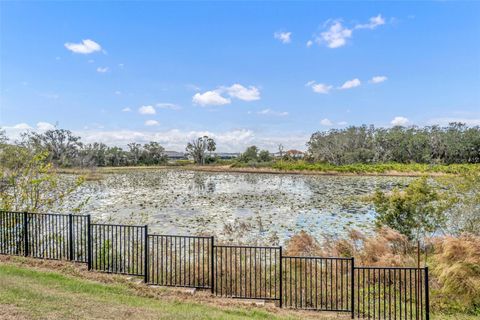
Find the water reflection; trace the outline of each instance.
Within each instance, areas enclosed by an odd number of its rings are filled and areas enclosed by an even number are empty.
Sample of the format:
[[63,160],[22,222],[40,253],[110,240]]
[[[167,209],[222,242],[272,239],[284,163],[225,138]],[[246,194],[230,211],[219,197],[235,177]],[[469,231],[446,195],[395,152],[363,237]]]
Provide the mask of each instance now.
[[154,231],[166,233],[195,234],[215,234],[220,241],[242,243],[271,244],[272,239],[282,243],[294,234],[304,230],[318,236],[340,234],[349,228],[360,228],[365,231],[372,227],[372,220],[375,213],[370,204],[361,199],[378,188],[389,190],[395,186],[406,184],[410,178],[396,177],[357,177],[269,174],[214,173],[179,170],[149,170],[110,174],[105,175],[102,181],[89,181],[63,206],[64,212],[85,199],[90,198],[86,206],[81,209],[85,213],[90,213],[99,220],[109,217],[120,224],[127,218],[144,222],[144,217]]

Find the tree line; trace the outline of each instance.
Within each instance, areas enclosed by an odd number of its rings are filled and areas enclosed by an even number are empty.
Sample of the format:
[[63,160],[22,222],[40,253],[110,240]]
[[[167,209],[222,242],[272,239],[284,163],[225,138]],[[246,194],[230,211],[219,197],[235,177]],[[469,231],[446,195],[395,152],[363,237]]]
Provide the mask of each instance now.
[[452,123],[447,126],[405,127],[397,126],[390,128],[376,128],[372,125],[352,126],[345,129],[334,129],[327,132],[315,132],[307,143],[309,156],[312,161],[326,162],[337,165],[360,163],[384,163],[388,162],[409,163],[448,164],[459,163],[480,163],[480,126],[469,127],[461,123]]

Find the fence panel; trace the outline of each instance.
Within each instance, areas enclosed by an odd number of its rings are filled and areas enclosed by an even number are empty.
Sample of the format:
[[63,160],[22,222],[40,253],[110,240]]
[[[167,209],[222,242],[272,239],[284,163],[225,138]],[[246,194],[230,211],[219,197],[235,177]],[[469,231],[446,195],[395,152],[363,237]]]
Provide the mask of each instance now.
[[215,294],[228,297],[253,299],[280,300],[281,296],[280,288],[281,286],[280,271],[281,261],[281,251],[280,247],[259,247],[214,245],[215,258],[214,262],[215,278]]
[[165,286],[191,287],[198,288],[212,288],[212,274],[213,270],[211,270],[213,237],[176,236],[170,235],[149,235],[149,270],[148,281],[153,284]]
[[284,256],[283,259],[283,305],[292,308],[344,312],[351,312],[351,299],[352,295],[351,288],[352,281],[353,259],[349,258],[296,257]]
[[355,314],[358,318],[379,319],[428,319],[428,294],[425,289],[425,281],[426,273],[424,269],[401,267],[355,267],[355,282],[354,286],[355,294]]
[[29,255],[36,258],[57,260],[68,259],[69,257],[69,216],[62,214],[47,214],[27,213],[28,228],[28,247]]
[[25,242],[24,213],[18,212],[0,211],[0,254],[17,255],[25,255]]
[[91,224],[91,235],[92,265],[92,269],[105,272],[141,276],[145,274],[144,266],[145,260],[145,236],[147,231],[145,226],[134,226],[107,224]]

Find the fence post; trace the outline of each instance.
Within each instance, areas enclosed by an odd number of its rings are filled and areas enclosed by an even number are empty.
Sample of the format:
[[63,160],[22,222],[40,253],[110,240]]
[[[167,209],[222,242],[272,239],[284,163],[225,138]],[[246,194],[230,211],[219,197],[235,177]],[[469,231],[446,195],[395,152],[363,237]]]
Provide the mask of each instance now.
[[28,225],[28,214],[27,212],[23,212],[23,228],[24,232],[23,233],[24,251],[24,255],[26,258],[29,254],[29,248]]
[[211,292],[213,295],[215,291],[215,287],[214,268],[214,236],[211,236],[211,257],[210,261],[211,277],[210,283],[211,281]]
[[429,313],[430,309],[429,304],[429,281],[428,272],[428,268],[426,265],[425,270],[425,279],[424,283],[425,289],[425,306],[426,320],[429,320]]
[[351,319],[354,319],[354,312],[355,304],[354,306],[355,301],[354,294],[354,290],[355,272],[355,264],[354,257],[352,257],[351,260],[351,289],[350,287],[351,293],[351,302],[350,300],[351,306]]
[[74,260],[74,254],[73,235],[73,217],[71,213],[68,216],[69,235],[69,260],[72,261]]
[[149,260],[149,255],[148,236],[148,225],[145,225],[144,240],[145,244],[144,245],[144,283],[148,283],[148,272],[149,268],[148,264]]
[[87,269],[90,270],[92,269],[92,259],[93,255],[92,250],[92,239],[91,220],[91,216],[89,215],[87,215],[87,260]]
[[283,259],[282,250],[282,246],[280,246],[280,250],[279,254],[280,258],[279,268],[280,278],[279,276],[280,281],[279,284],[280,298],[279,303],[279,307],[282,308],[283,302],[283,290],[282,286],[283,282],[283,268],[282,263]]

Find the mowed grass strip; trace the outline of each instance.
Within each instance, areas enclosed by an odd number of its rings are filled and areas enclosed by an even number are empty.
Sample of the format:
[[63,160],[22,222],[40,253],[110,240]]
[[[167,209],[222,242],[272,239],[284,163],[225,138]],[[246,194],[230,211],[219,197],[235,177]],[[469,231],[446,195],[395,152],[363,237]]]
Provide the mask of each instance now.
[[10,265],[0,265],[0,319],[7,319],[149,319],[292,319],[296,317],[276,315],[256,308],[224,308],[168,299],[162,300],[139,296],[124,284],[105,284],[83,279],[79,279],[58,273]]

